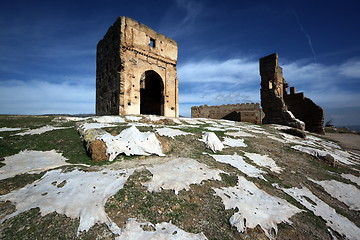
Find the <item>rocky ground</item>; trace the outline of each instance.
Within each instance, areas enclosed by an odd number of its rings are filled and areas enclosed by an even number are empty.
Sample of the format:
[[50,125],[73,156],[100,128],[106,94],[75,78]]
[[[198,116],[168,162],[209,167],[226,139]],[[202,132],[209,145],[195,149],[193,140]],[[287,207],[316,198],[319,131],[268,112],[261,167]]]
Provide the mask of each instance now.
[[[275,125],[257,125],[220,120],[182,118],[178,119],[148,116],[90,117],[86,118],[47,116],[0,116],[0,239],[357,239],[360,234],[360,176],[360,156],[357,152],[359,144],[347,145],[340,135],[318,135],[308,133],[305,139],[290,134],[286,127]],[[90,146],[88,139],[98,142]],[[349,135],[345,139],[352,137],[360,135]]]

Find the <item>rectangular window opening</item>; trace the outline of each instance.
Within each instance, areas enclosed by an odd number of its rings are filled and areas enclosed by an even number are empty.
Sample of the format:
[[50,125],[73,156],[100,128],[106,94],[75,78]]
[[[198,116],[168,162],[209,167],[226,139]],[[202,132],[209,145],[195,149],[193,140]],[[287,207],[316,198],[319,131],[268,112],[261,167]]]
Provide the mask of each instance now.
[[154,48],[155,48],[155,39],[151,38],[150,37],[149,46],[150,46]]

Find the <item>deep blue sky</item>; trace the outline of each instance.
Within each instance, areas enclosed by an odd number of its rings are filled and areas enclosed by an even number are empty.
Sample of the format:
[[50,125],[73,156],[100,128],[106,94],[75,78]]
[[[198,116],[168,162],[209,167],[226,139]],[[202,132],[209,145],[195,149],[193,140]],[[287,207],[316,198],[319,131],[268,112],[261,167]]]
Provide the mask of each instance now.
[[348,1],[322,0],[315,1],[299,0],[258,1],[244,0],[199,1],[193,0],[111,1],[34,1],[6,1],[1,4],[0,13],[0,114],[90,113],[94,113],[95,103],[95,58],[97,42],[102,38],[111,24],[121,15],[128,16],[176,40],[179,48],[178,75],[180,86],[180,114],[190,116],[190,106],[206,104],[212,105],[247,102],[259,102],[260,78],[258,68],[259,58],[275,52],[279,53],[280,62],[286,80],[325,109],[326,120],[332,120],[337,125],[360,125],[360,3],[355,0]]

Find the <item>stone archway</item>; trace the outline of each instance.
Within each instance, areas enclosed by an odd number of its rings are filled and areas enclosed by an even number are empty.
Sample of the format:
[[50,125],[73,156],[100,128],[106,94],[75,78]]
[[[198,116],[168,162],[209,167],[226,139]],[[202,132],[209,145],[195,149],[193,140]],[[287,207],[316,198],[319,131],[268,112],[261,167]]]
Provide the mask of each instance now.
[[164,85],[162,79],[159,74],[152,70],[150,70],[145,72],[140,80],[140,114],[148,114],[159,115],[164,116]]

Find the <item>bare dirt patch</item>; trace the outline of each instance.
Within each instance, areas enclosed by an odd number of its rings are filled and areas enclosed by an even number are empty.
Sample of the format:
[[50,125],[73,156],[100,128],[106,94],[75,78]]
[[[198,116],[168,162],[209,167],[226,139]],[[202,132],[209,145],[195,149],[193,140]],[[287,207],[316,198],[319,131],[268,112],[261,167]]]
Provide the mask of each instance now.
[[360,136],[359,134],[347,133],[326,133],[325,137],[335,141],[339,142],[340,145],[347,150],[351,151],[355,153],[360,154]]

